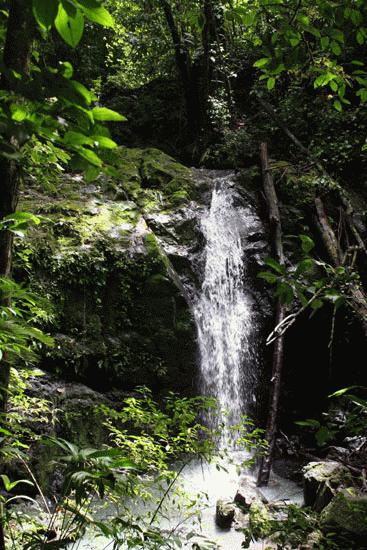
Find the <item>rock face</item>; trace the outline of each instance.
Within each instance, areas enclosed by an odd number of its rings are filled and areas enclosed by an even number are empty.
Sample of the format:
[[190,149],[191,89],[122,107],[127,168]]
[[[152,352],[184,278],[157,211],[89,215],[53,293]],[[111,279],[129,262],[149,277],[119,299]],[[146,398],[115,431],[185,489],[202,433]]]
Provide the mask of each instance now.
[[348,469],[338,462],[330,461],[326,462],[311,462],[303,468],[304,486],[304,497],[305,505],[312,507],[315,511],[319,512],[329,504],[340,487],[346,487],[351,481],[351,477]]
[[230,528],[235,516],[235,508],[234,503],[222,500],[218,500],[216,506],[216,513],[215,520],[217,525],[222,528]]
[[[78,176],[66,176],[59,184],[56,193],[42,191],[35,186],[29,186],[23,196],[19,209],[36,213],[43,217],[42,223],[33,229],[19,242],[15,275],[45,300],[34,314],[39,326],[55,337],[55,347],[43,353],[41,367],[45,370],[54,372],[67,379],[85,383],[95,389],[106,391],[114,387],[128,390],[138,385],[148,385],[154,390],[172,389],[192,393],[197,373],[196,332],[190,308],[190,302],[200,282],[200,254],[203,245],[199,222],[202,211],[210,199],[211,174],[189,170],[159,150],[119,148],[108,152],[108,162],[114,166],[114,175],[102,177],[93,184],[87,184]],[[258,227],[251,236],[249,253],[253,262],[259,262],[266,249],[266,238]],[[256,200],[240,181],[244,201]]]
[[28,282],[33,290],[45,299],[36,316],[40,326],[55,336],[56,346],[44,354],[41,366],[70,379],[79,380],[99,389],[106,390],[112,387],[131,388],[139,384],[184,391],[193,386],[196,361],[195,330],[186,298],[166,254],[144,218],[156,211],[172,212],[196,193],[190,170],[177,163],[171,158],[156,150],[129,150],[122,148],[109,160],[115,164],[117,174],[112,178],[103,179],[92,185],[87,185],[78,177],[65,177],[55,195],[41,193],[35,188],[23,196],[20,209],[40,214],[44,219],[18,246],[17,278]]
[[344,489],[335,496],[322,512],[321,517],[322,526],[327,530],[340,530],[351,534],[359,539],[366,541],[367,533],[367,494],[358,494],[352,489]]

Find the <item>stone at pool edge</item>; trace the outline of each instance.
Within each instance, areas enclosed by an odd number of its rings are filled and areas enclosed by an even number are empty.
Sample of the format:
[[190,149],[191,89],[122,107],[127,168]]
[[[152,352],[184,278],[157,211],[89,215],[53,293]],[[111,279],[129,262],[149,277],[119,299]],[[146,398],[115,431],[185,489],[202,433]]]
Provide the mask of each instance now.
[[235,506],[233,502],[228,501],[221,499],[219,499],[216,504],[216,510],[215,521],[218,527],[225,529],[229,529],[234,521],[235,513]]
[[346,487],[351,484],[351,475],[348,469],[340,463],[335,461],[317,461],[308,463],[303,469],[304,489],[304,498],[305,506],[311,507],[317,512],[321,512],[331,501],[339,488]]
[[236,493],[234,500],[237,505],[243,510],[248,511],[254,502],[266,504],[268,503],[267,499],[264,497],[252,481],[245,478],[241,480],[241,481]]

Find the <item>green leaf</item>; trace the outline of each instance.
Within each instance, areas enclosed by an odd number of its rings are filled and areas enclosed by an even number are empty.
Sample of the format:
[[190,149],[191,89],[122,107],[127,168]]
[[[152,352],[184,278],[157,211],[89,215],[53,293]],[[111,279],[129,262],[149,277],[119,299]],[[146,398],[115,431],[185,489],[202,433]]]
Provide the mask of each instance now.
[[23,108],[21,106],[13,104],[10,108],[12,114],[11,115],[12,120],[16,122],[20,122],[24,121],[27,117],[29,113]]
[[303,26],[308,27],[310,23],[309,17],[305,15],[301,14],[299,14],[298,16],[297,14],[297,19]]
[[256,13],[244,13],[242,17],[242,21],[245,26],[248,27],[253,26],[256,21]]
[[330,40],[328,36],[323,36],[320,40],[321,48],[324,50],[329,46]]
[[2,479],[4,487],[7,492],[9,492],[18,485],[21,484],[25,484],[33,486],[33,483],[30,481],[25,479],[17,480],[13,482],[11,482],[8,476],[4,474],[3,473],[0,477]]
[[92,6],[93,3],[88,0],[78,0],[78,4],[82,6],[83,13],[85,14],[87,18],[94,22],[106,27],[114,27],[114,20],[111,14],[103,7],[97,4],[97,5]]
[[365,39],[363,34],[359,29],[356,35],[356,38],[357,42],[359,45],[363,45],[365,41]]
[[97,146],[108,149],[113,149],[117,147],[117,144],[111,139],[105,136],[94,136],[92,137]]
[[349,391],[353,389],[359,388],[360,386],[353,385],[336,391],[333,393],[328,395],[329,398],[338,397],[342,396],[343,395]]
[[115,122],[120,121],[124,121],[128,120],[122,115],[110,109],[103,107],[95,107],[92,111],[95,120],[102,121],[113,121]]
[[297,421],[293,422],[297,425],[304,427],[309,427],[318,429],[320,427],[320,423],[318,420],[314,419],[305,419],[307,420]]
[[333,103],[334,108],[338,111],[341,112],[342,110],[342,105],[340,101],[339,100],[335,100]]
[[340,46],[337,41],[332,41],[331,44],[331,49],[333,53],[337,56],[339,56],[340,55],[342,51]]
[[84,85],[77,81],[71,79],[70,84],[75,91],[82,97],[84,98],[87,105],[90,105],[94,96]]
[[289,39],[289,41],[292,47],[296,47],[300,42],[300,38],[296,37],[293,37]]
[[305,254],[308,254],[315,246],[315,244],[313,240],[307,235],[299,235],[301,242],[302,249]]
[[337,81],[336,83],[333,79],[329,84],[330,87],[333,92],[337,92],[338,90],[338,86]]
[[68,131],[64,136],[64,143],[67,145],[77,146],[82,145],[93,145],[93,139],[81,133],[72,131]]
[[315,311],[319,309],[323,306],[323,301],[320,299],[316,299],[312,301],[310,305],[313,310]]
[[88,161],[92,165],[97,167],[101,167],[103,163],[102,161],[95,152],[89,149],[82,147],[78,147],[77,150],[78,154]]
[[267,265],[276,271],[280,275],[284,275],[285,273],[285,269],[284,265],[282,265],[273,258],[266,258],[265,263]]
[[70,62],[62,62],[61,64],[63,68],[63,70],[62,75],[65,77],[63,78],[70,79],[73,75],[73,67]]
[[301,275],[313,269],[314,265],[314,261],[310,258],[306,258],[298,264],[296,271],[296,275]]
[[275,78],[271,77],[267,80],[267,88],[269,91],[273,89],[275,85]]
[[259,278],[263,279],[271,284],[273,284],[277,282],[278,280],[278,276],[275,274],[271,272],[265,271],[267,272],[261,272],[256,276]]
[[97,178],[100,173],[100,168],[95,166],[90,165],[85,171],[84,176],[87,183],[91,183],[92,182]]
[[275,293],[281,300],[283,303],[288,304],[292,303],[294,296],[293,290],[291,286],[287,283],[283,282],[279,284]]
[[43,29],[47,31],[51,28],[54,22],[58,12],[58,0],[33,0],[33,14],[39,26]]
[[319,430],[316,432],[315,437],[318,446],[320,447],[324,446],[327,442],[331,441],[335,434],[335,431],[330,429],[325,426],[321,426]]
[[271,61],[270,58],[269,58],[265,57],[267,58],[262,58],[256,61],[256,62],[252,65],[257,68],[262,68],[268,65],[270,62]]
[[272,269],[278,273],[278,274],[283,275],[285,274],[285,267],[275,260],[276,259],[271,258],[267,258],[265,261],[265,264],[272,268]]
[[59,4],[58,13],[55,20],[55,26],[58,32],[64,41],[72,47],[76,47],[80,41],[83,34],[84,28],[84,18],[80,10],[76,10],[74,17],[67,13],[63,6],[64,5]]

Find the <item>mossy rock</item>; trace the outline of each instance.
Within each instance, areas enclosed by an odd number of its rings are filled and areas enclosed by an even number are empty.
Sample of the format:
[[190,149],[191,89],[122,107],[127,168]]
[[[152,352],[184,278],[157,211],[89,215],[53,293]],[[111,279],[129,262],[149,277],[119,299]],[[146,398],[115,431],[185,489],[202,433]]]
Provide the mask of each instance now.
[[104,179],[104,189],[116,199],[130,198],[138,203],[140,207],[147,211],[159,210],[163,208],[170,208],[186,201],[193,197],[196,192],[191,170],[158,149],[152,148],[144,149],[120,147],[103,153],[103,158],[115,167],[115,175]]
[[351,476],[349,470],[339,462],[333,461],[322,461],[318,462],[311,462],[305,466],[303,470],[304,486],[304,495],[305,505],[312,507],[316,511],[320,512],[332,499],[338,489],[347,485],[351,482]]
[[352,488],[350,489],[345,489],[339,492],[322,512],[321,517],[321,524],[326,531],[334,531],[335,529],[349,533],[359,538],[363,537],[365,542],[367,535],[367,494],[359,494]]
[[231,502],[219,499],[216,504],[216,512],[215,519],[216,523],[220,528],[225,529],[229,529],[234,521],[235,513],[235,505]]
[[[154,387],[180,389],[192,387],[196,373],[195,332],[188,306],[171,275],[170,264],[155,235],[148,227],[144,218],[143,198],[153,190],[142,190],[141,166],[144,158],[147,174],[157,173],[166,182],[174,180],[176,186],[180,177],[189,185],[190,171],[159,151],[120,148],[110,152],[119,168],[115,181],[116,188],[130,184],[135,187],[140,204],[129,199],[117,200],[105,191],[105,179],[87,186],[78,175],[68,176],[60,184],[60,194],[54,196],[31,191],[23,196],[20,209],[44,215],[43,223],[29,231],[25,239],[17,244],[18,258],[15,267],[15,277],[29,284],[33,291],[45,299],[35,319],[39,326],[55,336],[56,344],[54,348],[43,353],[42,367],[104,389],[114,385],[125,388],[146,384]],[[159,209],[159,203],[153,201],[153,207]]]

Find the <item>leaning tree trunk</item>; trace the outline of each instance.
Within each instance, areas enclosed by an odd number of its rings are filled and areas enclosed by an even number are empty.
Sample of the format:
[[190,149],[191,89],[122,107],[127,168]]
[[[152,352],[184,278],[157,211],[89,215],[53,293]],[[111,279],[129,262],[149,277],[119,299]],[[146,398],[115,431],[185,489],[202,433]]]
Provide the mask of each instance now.
[[[320,197],[315,198],[315,223],[325,247],[332,265],[336,268],[342,265],[345,259],[337,238],[330,224],[322,201]],[[364,290],[358,285],[353,283],[349,290],[349,302],[352,309],[357,320],[360,322],[365,335],[367,336],[367,300]]]
[[[313,163],[320,173],[331,179],[332,179],[323,165],[322,162],[309,151],[292,132],[278,115],[270,104],[257,94],[256,98],[259,103],[279,127],[305,156]],[[344,209],[345,218],[348,226],[360,250],[367,256],[367,247],[356,226],[353,219],[354,210],[346,192],[339,186],[338,191],[339,199]]]
[[[32,9],[32,3],[28,0],[10,0],[9,14],[3,54],[3,61],[5,68],[0,80],[1,89],[13,90],[12,79],[8,72],[13,70],[24,77],[28,77],[32,44],[34,35],[34,27]],[[0,155],[0,171],[1,177],[0,186],[1,190],[0,201],[0,220],[14,213],[17,207],[21,175],[17,162]],[[2,230],[0,234],[0,277],[10,277],[12,267],[13,237],[11,232]],[[2,423],[5,419],[10,369],[5,357],[3,357],[0,366],[0,417]],[[5,550],[5,539],[2,521],[0,516],[0,550]],[[19,147],[16,137],[12,136],[9,141],[9,145],[15,150]],[[9,299],[0,296],[3,305],[9,305]]]
[[[275,340],[273,353],[272,376],[270,382],[270,396],[268,416],[265,438],[268,443],[268,447],[262,456],[259,468],[257,483],[260,486],[268,484],[271,468],[274,450],[277,427],[277,420],[279,404],[284,351],[284,336],[282,335]],[[272,247],[278,262],[282,265],[284,264],[284,254],[282,240],[282,231],[280,215],[277,196],[273,180],[270,169],[268,151],[266,143],[261,143],[261,158],[264,190],[268,206],[271,233],[273,237]],[[278,298],[276,310],[276,326],[285,319],[286,307]]]

